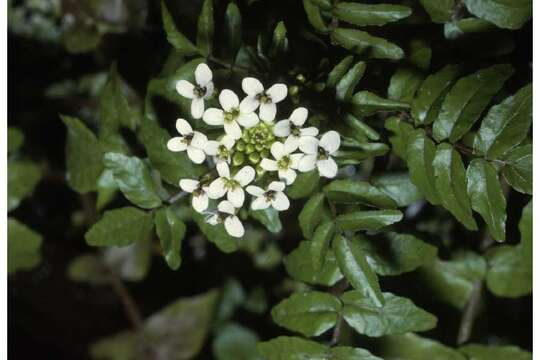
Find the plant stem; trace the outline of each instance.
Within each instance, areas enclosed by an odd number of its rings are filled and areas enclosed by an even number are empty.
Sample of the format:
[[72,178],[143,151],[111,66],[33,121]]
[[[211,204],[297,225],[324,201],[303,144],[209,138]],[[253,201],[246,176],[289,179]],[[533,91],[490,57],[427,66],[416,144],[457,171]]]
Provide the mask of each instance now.
[[108,267],[110,283],[112,288],[117,295],[121,301],[126,315],[133,327],[137,332],[141,332],[143,329],[143,319],[140,311],[136,303],[133,298],[124,284],[118,276],[113,270]]
[[188,195],[188,193],[184,191],[181,191],[171,197],[166,201],[171,204],[172,204],[176,202],[184,197]]
[[483,288],[483,281],[479,280],[474,283],[472,292],[468,302],[462,315],[459,329],[457,337],[457,344],[460,345],[466,342],[470,339],[474,323],[479,313],[482,298]]

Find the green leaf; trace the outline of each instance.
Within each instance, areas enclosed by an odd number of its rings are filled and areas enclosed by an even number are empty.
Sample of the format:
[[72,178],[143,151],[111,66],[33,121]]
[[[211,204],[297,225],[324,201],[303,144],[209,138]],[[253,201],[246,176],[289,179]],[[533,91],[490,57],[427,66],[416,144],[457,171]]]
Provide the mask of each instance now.
[[435,173],[435,185],[443,206],[448,210],[468,229],[473,231],[478,229],[472,214],[470,200],[467,193],[467,182],[465,169],[460,154],[447,143],[443,143],[438,146],[433,162],[433,166]]
[[391,173],[389,172],[372,178],[371,183],[394,200],[398,207],[403,207],[408,206],[422,199],[423,197],[419,190],[412,182],[407,172],[401,172]]
[[41,179],[42,177],[42,172],[38,165],[28,161],[9,161],[8,166],[8,212],[18,207],[21,201],[30,196]]
[[8,127],[8,154],[14,153],[14,152],[18,151],[23,144],[24,142],[24,134],[20,129],[13,127]]
[[330,242],[334,234],[335,229],[335,225],[333,221],[325,221],[318,226],[315,230],[313,236],[311,240],[311,253],[312,261],[314,272],[319,272],[322,268],[326,259]]
[[104,254],[104,261],[113,272],[118,274],[122,280],[135,282],[143,280],[147,275],[150,268],[153,252],[152,236],[147,236],[127,246],[119,247],[114,246],[106,248]]
[[97,181],[103,169],[102,158],[103,154],[96,136],[77,118],[66,116],[60,116],[67,128],[66,153],[66,175],[69,186],[78,193],[85,193],[96,190]]
[[365,4],[344,2],[340,2],[333,8],[333,15],[339,19],[354,25],[361,26],[380,26],[406,18],[412,14],[412,9],[406,6],[401,5],[383,4]]
[[372,211],[357,211],[337,216],[336,220],[339,227],[340,227],[344,230],[358,231],[359,230],[377,230],[394,223],[398,222],[402,219],[403,215],[399,210],[374,210]]
[[271,312],[273,320],[279,325],[293,331],[298,332],[307,337],[318,336],[322,334],[336,325],[338,314],[341,309],[341,304],[338,298],[328,293],[316,291],[295,293],[275,306]]
[[409,168],[409,174],[412,182],[423,194],[430,203],[434,205],[440,204],[441,200],[438,192],[436,188],[435,175],[435,170],[433,164],[436,152],[436,148],[434,143],[430,138],[426,136],[423,130],[419,129],[413,132],[409,135],[407,153],[407,164]]
[[161,206],[161,200],[158,194],[158,190],[152,178],[149,167],[140,159],[136,157],[130,157],[117,153],[105,153],[104,160],[105,167],[113,172],[114,178],[119,188],[128,200],[140,207],[149,209]]
[[363,181],[348,179],[343,180],[334,180],[323,189],[329,199],[335,202],[342,203],[358,203],[385,209],[396,209],[396,202],[387,194],[367,182]]
[[195,211],[192,211],[192,215],[193,219],[197,224],[199,228],[204,235],[209,241],[213,243],[222,251],[226,253],[230,253],[238,250],[238,243],[237,239],[227,234],[222,224],[215,225],[211,225],[206,222],[204,215],[200,214]]
[[139,353],[138,346],[140,345],[139,338],[135,332],[131,331],[124,331],[99,340],[91,345],[89,350],[92,359],[119,360],[131,360],[136,359]]
[[42,236],[17,220],[13,218],[8,218],[7,239],[7,249],[8,273],[10,274],[22,270],[29,270],[37,266],[41,261],[41,254]]
[[407,158],[407,149],[410,135],[414,132],[414,128],[412,125],[401,118],[397,116],[393,116],[386,119],[385,124],[385,128],[392,133],[389,137],[389,140],[392,145],[392,149],[395,154],[404,160],[408,159]]
[[380,140],[380,136],[377,131],[372,128],[351,114],[347,113],[344,119],[345,122],[355,134],[351,136],[361,142],[365,141],[366,136],[369,140],[377,141]]
[[412,235],[393,232],[386,232],[379,235],[370,237],[358,235],[353,240],[363,251],[366,256],[368,263],[377,274],[383,276],[393,276],[412,271],[423,265],[431,263],[437,257],[437,248],[423,241]]
[[313,241],[302,241],[297,248],[284,258],[284,264],[289,275],[295,279],[310,284],[327,286],[331,286],[344,277],[339,270],[333,251],[328,251],[322,267],[318,272],[314,267],[312,259],[313,257]]
[[425,79],[421,72],[415,69],[407,68],[399,68],[394,74],[390,80],[390,83],[388,89],[388,99],[404,102],[410,104],[411,104],[417,90]]
[[364,349],[358,348],[354,348],[346,346],[338,346],[336,347],[330,348],[330,352],[329,359],[342,360],[382,360],[382,359],[373,355],[368,351]]
[[323,213],[325,197],[325,194],[321,193],[316,193],[306,202],[303,208],[298,217],[300,227],[305,238],[309,239],[312,235],[315,228],[321,220]]
[[505,360],[509,359],[518,360],[532,360],[532,354],[515,346],[490,346],[478,344],[469,344],[459,348],[459,351],[467,355],[469,360]]
[[353,62],[354,58],[351,54],[341,60],[330,72],[327,79],[327,83],[326,83],[328,87],[335,87],[348,70]]
[[522,216],[518,225],[521,237],[520,249],[523,255],[523,259],[526,264],[532,267],[533,248],[533,244],[532,242],[533,238],[532,211],[532,200],[522,209]]
[[230,2],[227,6],[225,14],[224,23],[224,27],[227,53],[231,59],[235,59],[238,52],[242,44],[242,17],[240,11],[238,7],[234,2]]
[[388,146],[384,143],[367,143],[365,144],[359,144],[355,146],[354,150],[338,150],[336,157],[339,166],[353,165],[357,165],[361,163],[365,160],[386,154],[390,150]]
[[329,30],[324,21],[321,15],[320,9],[310,0],[303,0],[304,9],[308,18],[309,23],[318,31],[325,34]]
[[255,332],[243,326],[233,323],[229,323],[219,329],[212,342],[212,352],[216,360],[235,360],[239,359],[246,360],[261,360],[256,348],[259,338]]
[[211,54],[212,50],[214,34],[214,15],[213,0],[204,0],[198,20],[197,27],[197,47],[200,49],[201,53],[207,56]]
[[282,226],[279,215],[278,211],[271,207],[264,210],[250,210],[250,216],[258,221],[267,228],[266,229],[272,233],[278,233],[282,230]]
[[197,54],[199,51],[195,45],[178,30],[171,15],[166,6],[164,0],[162,0],[161,4],[162,16],[163,23],[167,38],[168,42],[176,49],[185,55],[190,55]]
[[124,207],[105,212],[100,220],[96,223],[86,232],[85,237],[87,243],[92,246],[126,246],[145,239],[149,236],[153,226],[152,218],[151,214],[133,207]]
[[437,318],[431,314],[415,306],[413,302],[406,298],[397,296],[391,293],[383,293],[384,303],[382,307],[376,305],[373,300],[358,291],[349,291],[344,293],[341,297],[343,304],[343,316],[346,322],[360,334],[372,337],[377,337],[389,335],[403,334],[409,332],[416,332],[429,330],[437,326]]
[[298,337],[293,337],[281,336],[265,342],[260,342],[257,346],[257,348],[263,357],[268,360],[291,360],[314,359],[321,360],[330,359],[327,355],[328,347],[313,341],[306,340]]
[[454,10],[455,4],[455,0],[420,0],[420,2],[426,11],[430,16],[433,22],[438,23],[444,23],[450,21],[452,17]]
[[418,90],[416,96],[411,105],[411,114],[415,120],[415,124],[429,124],[436,118],[439,110],[440,99],[442,99],[459,74],[459,67],[456,65],[447,65],[436,73],[431,75],[426,78]]
[[287,30],[283,21],[280,21],[276,26],[274,30],[272,40],[272,44],[270,50],[270,55],[274,57],[281,54],[285,53],[288,49]]
[[378,281],[377,277],[367,262],[366,257],[364,253],[358,244],[349,240],[342,235],[337,235],[333,241],[333,248],[339,267],[347,279],[355,289],[360,291],[372,300],[375,305],[379,307],[383,306],[385,303]]
[[318,171],[316,169],[309,172],[303,173],[299,173],[296,179],[292,185],[287,187],[286,194],[292,199],[298,199],[307,197],[314,193],[318,187],[320,178]]
[[531,264],[525,257],[519,246],[500,245],[487,252],[488,270],[486,281],[488,289],[494,294],[501,297],[515,298],[527,295],[532,292],[532,268]]
[[532,195],[532,189],[533,185],[532,176],[532,165],[533,161],[532,156],[532,145],[524,145],[522,146],[516,147],[506,152],[501,159],[504,163],[502,173],[506,181],[515,190],[527,194]]
[[532,0],[463,0],[469,12],[478,17],[496,24],[500,28],[516,30],[520,28],[532,18]]
[[102,36],[95,25],[91,24],[78,24],[68,28],[69,30],[63,32],[62,37],[62,41],[64,46],[69,53],[76,54],[80,54],[92,51],[97,49],[101,42]]
[[484,119],[474,141],[474,147],[475,151],[492,159],[497,158],[520,143],[527,135],[532,119],[532,85],[530,84],[520,89],[516,94],[507,98],[501,103],[492,107]]
[[100,176],[97,183],[97,191],[96,210],[100,211],[113,200],[118,190],[118,186],[114,178],[114,175],[112,171],[108,169],[105,169]]
[[450,142],[455,142],[468,132],[473,125],[478,119],[495,94],[499,92],[508,78],[514,73],[513,67],[507,64],[495,65],[459,79],[446,96],[443,102],[438,116],[433,125],[433,133],[435,140],[440,141],[449,138]]
[[87,283],[94,285],[99,285],[108,284],[110,281],[110,273],[103,262],[104,261],[97,256],[92,254],[86,254],[77,257],[70,262],[67,268],[67,275],[69,279],[76,282]]
[[436,341],[426,338],[421,337],[412,333],[402,335],[391,335],[382,338],[378,345],[381,350],[381,356],[387,360],[398,360],[402,359],[413,360],[466,360],[466,358],[456,350],[450,348]]
[[186,226],[178,217],[170,207],[161,207],[155,214],[154,220],[157,234],[159,238],[165,260],[171,269],[176,270],[181,266],[181,245],[186,232]]
[[366,67],[366,63],[362,61],[357,63],[349,69],[347,73],[340,79],[336,86],[336,99],[341,102],[348,102],[351,98],[353,94],[354,90],[358,83],[362,78],[364,74]]
[[408,58],[409,62],[416,67],[421,70],[427,71],[430,67],[432,55],[432,51],[428,44],[423,40],[417,39],[413,39],[410,43],[410,52]]
[[233,317],[235,312],[246,300],[246,294],[239,281],[233,278],[227,278],[223,286],[222,294],[216,312],[216,317],[215,321],[217,327],[223,322],[227,321]]
[[372,36],[369,34],[363,31],[353,29],[337,28],[332,33],[332,37],[333,41],[345,48],[359,55],[366,55],[371,58],[397,60],[403,58],[404,54],[403,50],[398,46],[382,38]]
[[466,175],[467,177],[467,191],[471,200],[472,208],[482,216],[487,225],[490,235],[496,240],[500,242],[505,241],[506,205],[506,201],[496,170],[489,163],[482,159],[474,159],[469,165]]
[[382,98],[375,94],[368,91],[362,91],[355,93],[351,100],[351,103],[353,107],[353,112],[356,116],[361,117],[368,116],[376,113],[380,111],[396,111],[407,110],[410,106],[405,102]]
[[491,32],[497,30],[497,27],[492,23],[485,20],[473,17],[461,19],[456,22],[450,22],[446,23],[444,29],[445,37],[452,40],[457,39],[461,37],[466,34],[472,33]]

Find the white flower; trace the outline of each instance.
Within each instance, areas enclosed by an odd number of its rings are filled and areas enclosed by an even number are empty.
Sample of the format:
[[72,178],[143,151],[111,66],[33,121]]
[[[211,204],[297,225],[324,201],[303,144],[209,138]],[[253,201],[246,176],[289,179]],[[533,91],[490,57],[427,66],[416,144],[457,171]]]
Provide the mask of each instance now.
[[284,142],[286,143],[276,142],[272,144],[270,151],[275,160],[265,158],[260,162],[260,166],[265,170],[270,171],[278,171],[278,175],[280,179],[284,179],[286,184],[289,185],[295,181],[296,177],[295,169],[297,169],[299,162],[303,155],[299,153],[295,154],[291,153],[296,150],[296,147],[293,140],[288,139]]
[[200,164],[205,160],[206,156],[203,150],[208,142],[206,135],[196,131],[193,131],[190,125],[186,120],[179,118],[176,123],[176,129],[182,136],[178,137],[174,137],[167,142],[167,147],[170,151],[177,152],[186,151],[189,158],[195,163]]
[[307,154],[299,161],[298,169],[303,172],[309,171],[317,167],[320,175],[324,177],[331,178],[336,176],[338,168],[336,163],[332,157],[339,148],[340,146],[340,135],[335,131],[329,131],[322,135],[321,139],[319,141],[314,137],[304,137],[300,139],[300,150]]
[[274,127],[274,135],[281,137],[286,137],[291,138],[295,145],[298,147],[300,138],[307,136],[311,136],[314,137],[318,135],[318,129],[314,127],[302,128],[307,119],[308,115],[308,110],[303,107],[299,107],[293,111],[288,119],[282,120],[277,122]]
[[210,125],[223,125],[226,133],[235,139],[239,139],[242,135],[242,131],[240,125],[247,128],[255,126],[259,121],[259,119],[253,111],[244,111],[240,108],[238,96],[232,91],[228,89],[224,89],[219,96],[219,101],[223,110],[215,108],[211,108],[205,111],[203,115],[203,121]]
[[202,63],[197,66],[195,73],[195,85],[185,80],[179,80],[176,84],[176,89],[179,94],[187,98],[192,99],[191,108],[191,113],[194,119],[199,119],[202,117],[204,110],[204,100],[210,97],[214,91],[214,85],[212,81],[212,73],[209,67],[206,64]]
[[219,175],[220,176],[211,183],[208,190],[209,197],[213,199],[218,199],[227,194],[227,198],[234,206],[238,208],[242,206],[244,202],[245,196],[243,188],[253,181],[255,174],[255,170],[249,166],[245,166],[242,168],[232,177],[231,176],[228,164],[225,162],[219,162],[216,167]]
[[208,218],[207,222],[212,225],[216,225],[223,222],[226,232],[231,236],[239,238],[243,236],[245,231],[242,223],[236,215],[235,212],[235,208],[231,202],[225,200],[218,203],[218,212],[212,215]]
[[242,89],[248,96],[241,101],[240,110],[247,113],[255,111],[260,105],[259,114],[260,119],[267,122],[273,121],[276,115],[277,109],[276,104],[284,99],[287,95],[287,89],[286,85],[281,83],[275,84],[265,91],[261,82],[254,78],[248,77],[243,79],[242,84]]
[[267,189],[265,190],[259,187],[250,185],[245,189],[248,193],[256,197],[251,204],[251,208],[254,210],[261,210],[266,209],[270,206],[279,211],[283,211],[288,209],[290,205],[289,199],[287,197],[283,192],[285,188],[285,184],[282,182],[275,181],[270,183]]
[[230,163],[231,159],[231,155],[232,151],[231,151],[235,144],[235,139],[228,135],[224,135],[219,141],[208,141],[207,145],[204,149],[207,155],[214,156],[215,164],[223,161]]
[[202,213],[208,208],[209,199],[207,194],[208,186],[204,185],[200,181],[191,179],[181,179],[179,183],[180,187],[184,191],[192,194],[192,206],[197,212]]

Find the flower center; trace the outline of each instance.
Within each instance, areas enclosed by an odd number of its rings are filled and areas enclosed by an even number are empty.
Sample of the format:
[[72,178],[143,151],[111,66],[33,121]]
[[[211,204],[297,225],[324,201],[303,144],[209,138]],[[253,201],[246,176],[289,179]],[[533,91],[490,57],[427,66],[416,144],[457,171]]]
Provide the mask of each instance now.
[[276,193],[277,192],[273,190],[269,190],[263,194],[263,195],[268,203],[269,202],[272,201],[275,197]]
[[264,104],[267,103],[271,103],[272,101],[271,96],[265,93],[261,93],[256,95],[256,99],[260,102]]
[[270,147],[276,140],[273,134],[273,125],[263,122],[259,122],[256,126],[249,128],[244,128],[241,139],[238,140],[235,145],[235,152],[233,158],[233,163],[238,166],[242,164],[247,160],[250,163],[254,165],[258,164],[262,158],[267,158],[270,153]]
[[291,125],[291,134],[295,137],[300,137],[301,133],[301,131],[300,127],[294,126],[296,125]]
[[190,144],[194,136],[194,135],[195,134],[191,133],[189,134],[188,134],[184,136],[183,137],[183,142],[187,144],[188,145]]
[[284,156],[277,161],[277,165],[280,170],[287,170],[290,166],[292,162],[291,157],[287,155],[285,156]]
[[206,87],[203,87],[199,85],[195,85],[193,91],[194,95],[199,98],[204,97],[202,96],[206,95],[206,91],[207,91]]
[[228,123],[233,122],[231,121],[236,120],[240,113],[238,108],[232,108],[230,111],[226,112],[224,112],[224,121]]
[[328,153],[324,148],[320,147],[318,149],[318,157],[317,155],[318,160],[325,160],[329,158],[329,154]]
[[232,179],[226,179],[225,177],[224,181],[224,185],[226,189],[231,190],[232,190],[240,186],[240,185],[236,180]]
[[219,159],[226,160],[229,158],[230,154],[230,152],[225,145],[219,145],[218,147],[218,151],[217,155]]

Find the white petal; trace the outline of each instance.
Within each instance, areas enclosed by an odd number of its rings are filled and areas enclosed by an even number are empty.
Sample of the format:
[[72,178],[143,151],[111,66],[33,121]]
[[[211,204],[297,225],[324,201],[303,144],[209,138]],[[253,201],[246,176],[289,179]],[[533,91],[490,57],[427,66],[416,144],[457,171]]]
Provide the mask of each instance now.
[[176,122],[176,128],[179,133],[184,136],[192,133],[193,131],[191,125],[184,119],[179,118]]
[[319,141],[314,137],[304,136],[306,137],[301,137],[300,140],[299,146],[300,150],[306,154],[317,154],[318,150]]
[[186,192],[191,193],[196,189],[197,189],[199,185],[199,181],[191,179],[181,179],[179,183],[181,189]]
[[241,222],[237,216],[229,216],[224,220],[224,225],[226,230],[229,235],[234,237],[241,238],[244,234],[244,228]]
[[312,170],[315,168],[317,160],[317,155],[304,155],[300,160],[298,166],[298,170],[302,172],[307,172]]
[[210,216],[206,219],[207,224],[214,225],[214,226],[218,224],[219,222],[219,218],[217,214],[214,214]]
[[256,113],[252,112],[253,113],[240,113],[238,118],[237,119],[238,123],[244,127],[247,128],[253,127],[259,123],[259,119]]
[[338,150],[340,146],[340,136],[338,132],[334,131],[329,131],[324,134],[323,134],[319,143],[319,147],[320,146],[324,149],[331,154]]
[[260,188],[260,187],[252,185],[246,187],[246,191],[251,195],[258,197],[262,196],[264,193],[264,189]]
[[285,189],[285,185],[283,182],[279,181],[272,181],[268,187],[269,190],[277,191],[280,192],[284,190]]
[[247,77],[243,79],[242,84],[242,88],[243,90],[247,95],[254,96],[264,91],[264,88],[262,84],[258,79],[251,77]]
[[330,178],[334,178],[336,176],[338,168],[336,162],[331,158],[327,158],[329,159],[321,160],[317,161],[317,167],[320,175],[324,177]]
[[182,96],[187,98],[192,99],[195,97],[194,90],[194,85],[189,82],[185,80],[179,80],[176,84],[176,91]]
[[292,123],[298,127],[300,127],[304,124],[307,119],[308,115],[308,110],[304,107],[299,107],[293,111],[289,118]]
[[279,211],[283,211],[288,209],[290,205],[290,202],[286,195],[282,192],[277,192],[274,198],[271,202],[272,206],[275,209]]
[[226,111],[230,111],[234,108],[238,108],[239,106],[239,99],[237,95],[231,90],[227,89],[223,89],[225,90],[222,90],[219,96],[219,101],[222,108]]
[[230,150],[235,144],[235,140],[233,137],[226,135],[224,135],[220,142],[222,144],[228,149]]
[[237,139],[241,138],[242,134],[242,131],[239,125],[236,120],[232,120],[232,121],[224,123],[224,129],[227,135],[231,136],[232,138]]
[[198,148],[192,146],[188,146],[187,151],[188,156],[194,163],[199,164],[203,163],[206,157],[204,151]]
[[245,166],[242,168],[235,174],[234,179],[243,187],[244,187],[250,183],[254,179],[255,175],[255,170],[250,166]]
[[224,180],[221,178],[216,178],[210,185],[207,192],[209,197],[212,199],[218,199],[224,196],[227,191],[227,190],[224,185]]
[[273,104],[277,103],[283,100],[287,95],[287,87],[285,84],[280,83],[276,84],[275,84],[269,88],[266,92],[266,94],[268,94],[271,98]]
[[219,125],[223,125],[224,121],[224,115],[223,110],[215,108],[209,108],[204,112],[203,116],[203,120],[206,124],[211,125],[217,126]]
[[210,140],[210,141],[207,142],[205,147],[203,149],[207,155],[214,156],[216,156],[218,151],[219,145],[220,145],[219,142]]
[[243,113],[250,113],[255,111],[259,105],[261,103],[256,98],[251,96],[247,96],[241,101],[240,106],[240,112]]
[[270,203],[266,201],[266,198],[264,197],[257,197],[252,201],[251,208],[254,210],[262,210],[267,209],[270,205]]
[[245,199],[245,194],[242,188],[240,187],[235,187],[237,188],[231,189],[227,192],[227,198],[234,207],[238,208],[242,207],[243,204]]
[[204,112],[204,100],[201,98],[196,98],[192,100],[191,107],[191,114],[194,119],[200,119],[202,116]]
[[187,144],[184,142],[182,137],[174,137],[169,140],[167,144],[167,148],[171,151],[176,152],[185,151],[187,148]]
[[286,185],[290,185],[295,181],[296,177],[296,173],[295,171],[291,169],[286,169],[288,170],[279,170],[278,173],[279,178],[285,181]]
[[233,205],[228,201],[226,200],[222,200],[218,205],[218,210],[221,212],[233,215],[235,214],[235,209]]
[[192,206],[197,212],[201,213],[205,211],[208,207],[209,202],[208,195],[204,193],[203,193],[198,196],[193,196],[192,199]]
[[213,95],[214,90],[214,86],[213,82],[210,82],[206,84],[206,91],[204,96],[202,97],[205,99],[207,99]]
[[295,151],[298,147],[299,145],[299,138],[291,135],[285,140],[284,145],[284,149],[285,153],[290,154]]
[[300,153],[295,153],[297,154],[292,154],[290,155],[291,163],[290,167],[294,169],[298,169],[300,161],[305,155]]
[[259,111],[259,115],[260,119],[266,122],[270,122],[274,120],[276,115],[277,109],[276,105],[273,103],[261,103]]
[[196,81],[200,86],[205,87],[212,79],[212,72],[210,68],[204,63],[200,63],[197,67],[195,71],[195,77]]
[[289,136],[291,132],[291,128],[290,124],[291,124],[290,120],[282,120],[275,123],[273,131],[275,136],[281,137],[285,137]]
[[310,127],[306,128],[300,129],[300,135],[303,136],[310,136],[314,137],[318,135],[319,130],[315,127]]
[[285,151],[283,143],[279,142],[276,142],[272,144],[271,149],[271,153],[276,160],[280,160],[279,159],[288,154]]
[[276,161],[265,158],[263,158],[260,163],[260,165],[264,170],[269,171],[275,171],[278,169]]
[[230,178],[230,173],[229,166],[225,163],[220,163],[216,165],[217,171],[220,177],[229,178]]
[[204,150],[208,142],[207,136],[197,131],[193,131],[193,137],[190,145],[197,148],[202,149]]

